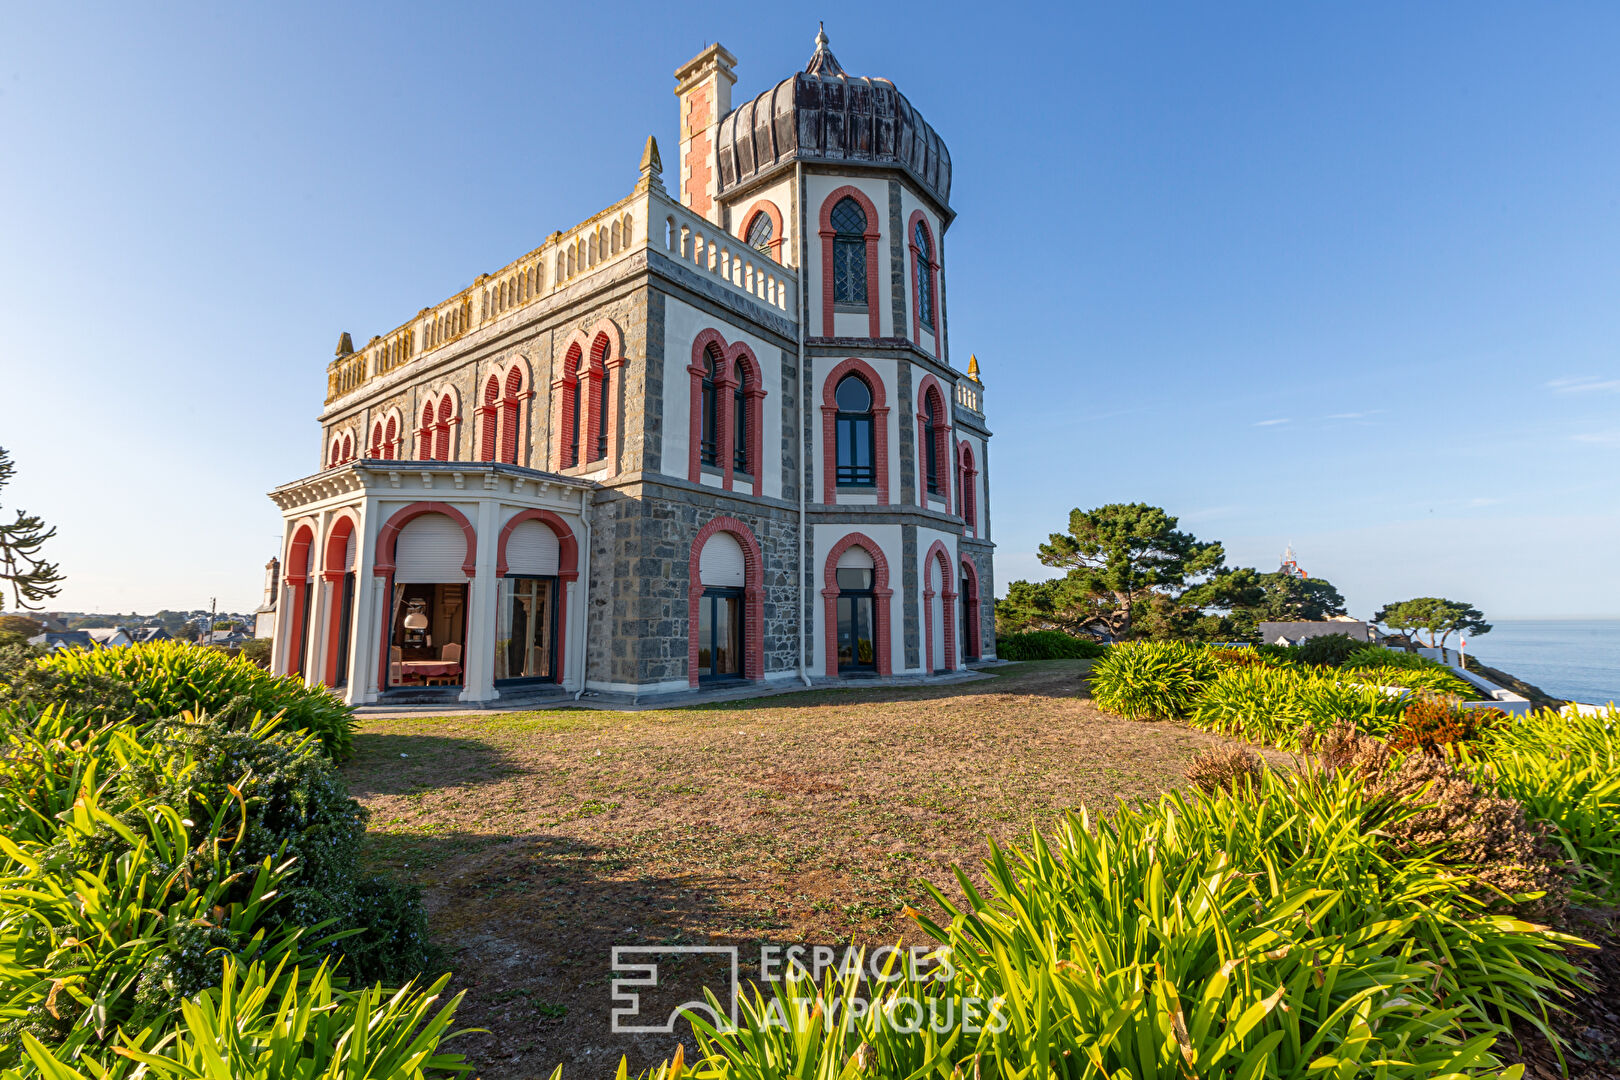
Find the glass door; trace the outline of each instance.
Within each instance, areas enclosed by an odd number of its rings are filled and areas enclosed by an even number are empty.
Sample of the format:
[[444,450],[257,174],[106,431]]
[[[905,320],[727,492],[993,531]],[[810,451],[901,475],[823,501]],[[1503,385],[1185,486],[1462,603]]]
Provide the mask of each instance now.
[[872,593],[872,570],[860,568],[839,568],[836,573],[840,591],[836,606],[837,620],[838,667],[840,671],[853,670],[874,670],[876,665],[874,630],[874,601]]
[[698,645],[698,670],[700,680],[742,677],[742,646],[741,589],[712,587],[706,589],[699,601],[699,618],[696,630]]
[[338,614],[339,620],[339,629],[334,684],[336,688],[346,686],[348,671],[348,657],[352,627],[352,617],[356,575],[351,571],[345,573],[341,587],[341,597]]
[[494,676],[497,681],[529,680],[556,681],[556,577],[508,577],[500,580],[497,637]]

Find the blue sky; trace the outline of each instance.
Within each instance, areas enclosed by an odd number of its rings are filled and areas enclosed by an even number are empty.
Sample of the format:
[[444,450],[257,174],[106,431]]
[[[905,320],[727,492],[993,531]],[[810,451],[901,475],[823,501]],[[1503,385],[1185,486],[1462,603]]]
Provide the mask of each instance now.
[[60,526],[51,551],[69,575],[62,608],[253,607],[280,522],[264,491],[315,470],[325,365],[341,330],[365,341],[629,191],[647,133],[674,155],[673,69],[717,37],[738,56],[739,95],[755,93],[804,64],[819,18],[848,70],[891,77],[949,142],[958,219],[946,237],[953,356],[979,355],[986,383],[999,582],[1043,573],[1032,550],[1076,506],[1139,500],[1166,506],[1202,537],[1225,540],[1231,561],[1270,569],[1290,541],[1307,569],[1340,585],[1359,615],[1387,600],[1428,592],[1471,600],[1492,616],[1620,615],[1620,111],[1613,66],[1620,8],[1611,4],[1177,4],[983,5],[703,5],[388,5],[25,5],[11,10],[0,65],[0,308],[5,444],[22,475],[0,498]]

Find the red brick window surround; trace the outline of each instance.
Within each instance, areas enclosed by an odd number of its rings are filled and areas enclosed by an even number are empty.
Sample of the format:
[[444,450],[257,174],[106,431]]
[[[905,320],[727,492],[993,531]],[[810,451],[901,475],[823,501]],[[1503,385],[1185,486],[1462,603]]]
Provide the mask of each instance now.
[[980,632],[980,593],[976,565],[968,558],[961,561],[963,624],[962,634],[965,657],[976,659],[982,657],[982,644]]
[[482,404],[479,408],[481,437],[480,460],[493,461],[497,459],[498,452],[497,437],[499,417],[499,405],[501,384],[499,376],[492,374],[485,384]]
[[359,528],[359,519],[351,510],[344,510],[339,512],[330,529],[324,550],[322,578],[331,586],[331,604],[328,609],[326,634],[327,642],[324,682],[328,687],[337,685],[342,617],[343,584],[345,576],[355,568],[349,565],[346,558],[350,539]]
[[911,255],[912,340],[920,343],[920,332],[924,327],[936,336],[934,354],[939,355],[937,332],[940,324],[938,266],[933,239],[925,216],[921,210],[915,210],[908,221],[907,237]]
[[749,346],[740,342],[728,345],[719,331],[709,327],[694,337],[689,371],[690,385],[688,480],[701,484],[704,467],[719,471],[724,490],[734,490],[737,472],[752,476],[752,495],[763,495],[764,468],[762,432],[765,392],[762,367]]
[[976,508],[977,499],[976,482],[977,473],[975,459],[970,443],[964,439],[959,444],[957,475],[957,496],[959,511],[969,532],[977,535]]
[[307,676],[308,659],[307,654],[309,591],[312,549],[315,543],[315,531],[309,523],[300,523],[294,531],[288,550],[286,582],[291,591],[290,616],[286,640],[285,674]]
[[823,383],[822,428],[823,502],[830,505],[837,502],[837,416],[839,411],[835,395],[838,385],[846,375],[855,374],[861,377],[871,391],[875,446],[874,451],[875,489],[878,505],[889,504],[888,406],[883,381],[869,364],[858,358],[848,358],[834,367]]
[[831,678],[838,678],[837,646],[837,601],[841,592],[837,580],[838,559],[851,547],[860,546],[873,561],[873,644],[875,665],[879,676],[892,675],[892,647],[890,633],[890,610],[893,591],[889,586],[889,569],[881,547],[863,533],[855,532],[846,535],[834,544],[826,558],[824,566],[824,631],[825,673]]
[[556,447],[554,468],[559,471],[574,467],[580,463],[581,418],[580,413],[581,402],[579,369],[584,353],[577,341],[568,347],[562,366],[560,377],[553,381],[553,397],[557,403]]
[[863,234],[865,243],[866,304],[869,326],[867,337],[880,338],[880,315],[878,257],[878,242],[881,236],[880,221],[876,208],[869,198],[857,187],[846,185],[833,191],[822,203],[819,220],[819,230],[822,241],[822,337],[835,337],[834,262],[835,242],[840,235],[833,222],[833,210],[846,198],[853,200],[866,216]]
[[700,560],[703,547],[716,532],[727,532],[737,540],[743,552],[744,563],[743,624],[743,678],[756,681],[763,679],[763,566],[760,546],[748,526],[734,517],[720,516],[711,520],[700,529],[692,544],[689,557],[688,650],[689,686],[699,686],[699,607],[704,591],[701,581]]
[[388,416],[385,428],[381,447],[382,451],[381,457],[385,460],[393,460],[399,447],[399,441],[402,424],[401,419],[396,411]]
[[620,332],[612,321],[603,317],[586,330],[576,331],[568,341],[559,373],[552,383],[553,471],[564,471],[605,461],[610,475],[618,474],[622,451],[620,414],[624,390],[624,367],[627,363]]
[[[926,626],[924,668],[930,674],[935,672],[933,657],[934,625],[933,600],[936,595],[941,597],[941,616],[943,639],[943,671],[951,671],[956,669],[955,606],[957,595],[950,557],[943,543],[936,539],[931,546],[924,562],[925,586],[923,595]],[[935,572],[939,574],[940,590],[934,590]]]
[[[943,498],[946,514],[951,512],[951,471],[954,458],[950,449],[953,444],[950,426],[950,414],[946,403],[950,400],[937,378],[927,374],[919,384],[917,423],[918,473],[919,504],[926,507],[931,496]],[[930,450],[936,467],[937,490],[930,491],[927,479]]]
[[[372,573],[382,579],[383,597],[392,598],[397,542],[401,530],[412,520],[425,514],[436,513],[447,515],[462,529],[465,545],[462,570],[469,582],[476,574],[476,531],[463,513],[450,504],[436,501],[423,501],[410,504],[393,514],[379,531]],[[389,649],[395,612],[391,603],[384,603],[379,638],[378,690],[388,690],[389,666]]]
[[453,394],[447,390],[439,399],[436,419],[433,425],[433,458],[442,461],[451,461],[454,449],[454,427],[460,423],[460,417]]
[[507,547],[510,536],[517,526],[527,521],[538,521],[550,528],[558,542],[558,578],[556,622],[556,653],[557,659],[556,682],[563,682],[563,673],[568,670],[569,628],[567,613],[568,583],[578,580],[578,545],[575,536],[564,520],[552,511],[539,509],[526,509],[519,512],[506,522],[498,536],[496,577],[503,578],[508,576]]
[[521,442],[527,427],[523,422],[524,405],[533,397],[533,391],[528,388],[527,371],[522,363],[514,363],[506,373],[500,404],[499,426],[501,434],[499,461],[510,464],[519,464],[521,460]]
[[417,442],[417,455],[416,460],[433,460],[433,434],[435,411],[435,404],[430,400],[423,405],[420,427],[416,430]]
[[[778,207],[769,199],[760,199],[752,203],[739,219],[742,223],[741,239],[780,263],[785,236],[783,217]],[[768,237],[761,243],[756,239],[765,237],[768,229]]]

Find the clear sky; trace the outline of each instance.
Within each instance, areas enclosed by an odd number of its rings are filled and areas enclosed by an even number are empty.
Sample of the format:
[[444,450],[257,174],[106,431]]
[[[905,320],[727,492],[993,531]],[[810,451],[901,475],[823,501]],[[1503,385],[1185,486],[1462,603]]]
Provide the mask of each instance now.
[[738,56],[739,100],[802,68],[820,18],[847,70],[890,77],[949,142],[958,218],[946,238],[953,357],[980,356],[987,392],[999,583],[1043,573],[1032,550],[1076,506],[1139,500],[1166,506],[1202,537],[1225,540],[1231,561],[1270,569],[1290,541],[1307,570],[1336,582],[1362,616],[1384,601],[1430,592],[1470,600],[1494,616],[1620,615],[1620,5],[1451,3],[981,5],[413,5],[11,5],[0,60],[0,373],[5,395],[0,437],[21,473],[0,499],[60,526],[51,550],[69,576],[63,609],[252,608],[281,533],[268,488],[316,471],[325,368],[341,330],[364,342],[629,192],[647,133],[675,156],[674,68],[717,38]]

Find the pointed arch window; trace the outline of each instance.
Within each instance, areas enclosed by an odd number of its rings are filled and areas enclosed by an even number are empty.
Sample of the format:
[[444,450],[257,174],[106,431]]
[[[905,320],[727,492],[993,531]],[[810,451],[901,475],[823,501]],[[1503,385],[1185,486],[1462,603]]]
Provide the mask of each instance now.
[[745,360],[739,357],[734,363],[733,371],[735,384],[732,391],[733,423],[731,432],[733,445],[733,465],[735,472],[751,473],[749,452],[750,434],[749,425],[748,392],[757,378]]
[[851,374],[842,378],[835,391],[836,412],[837,484],[841,486],[874,486],[876,482],[875,457],[875,426],[873,420],[873,393],[867,383],[859,375]]
[[755,214],[746,232],[746,243],[756,250],[767,255],[773,255],[772,244],[774,238],[774,227],[770,216],[761,210]]
[[703,465],[714,466],[718,464],[718,425],[716,380],[717,358],[712,347],[705,351],[701,387],[701,408],[702,412],[700,460]]
[[932,246],[925,223],[918,219],[913,230],[913,242],[915,254],[914,267],[916,278],[916,297],[918,318],[921,324],[931,329],[935,327],[933,286],[934,278],[934,266],[932,260]]
[[835,205],[829,218],[834,231],[833,244],[833,271],[834,303],[864,308],[868,301],[867,287],[866,240],[867,216],[855,198],[846,196]]
[[930,394],[924,428],[924,438],[926,450],[926,480],[928,492],[932,495],[942,495],[940,483],[940,470],[939,437],[941,425],[937,412],[937,398]]

